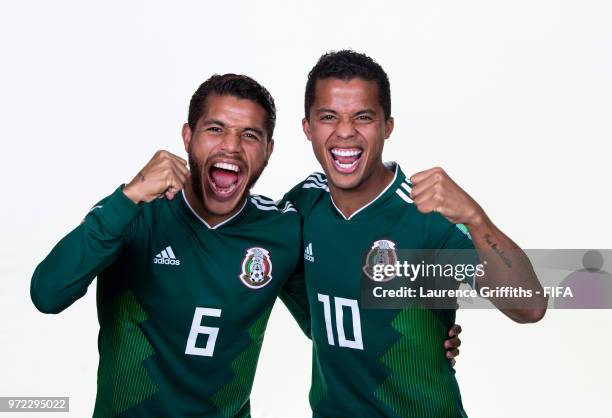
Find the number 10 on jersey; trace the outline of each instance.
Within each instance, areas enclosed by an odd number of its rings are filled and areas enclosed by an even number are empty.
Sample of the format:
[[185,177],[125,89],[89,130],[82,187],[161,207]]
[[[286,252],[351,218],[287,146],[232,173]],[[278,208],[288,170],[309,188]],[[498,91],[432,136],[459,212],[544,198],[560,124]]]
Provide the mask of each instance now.
[[[329,295],[318,293],[318,301],[322,303],[327,335],[327,340],[330,345],[335,346],[335,342],[331,316],[332,304],[335,312],[335,325],[338,342],[338,347],[345,347],[354,349],[363,350],[363,344],[361,328],[360,312],[357,300],[338,297],[334,297],[332,303]],[[346,338],[344,326],[344,315],[345,307],[349,309],[352,317],[353,335],[352,340]]]

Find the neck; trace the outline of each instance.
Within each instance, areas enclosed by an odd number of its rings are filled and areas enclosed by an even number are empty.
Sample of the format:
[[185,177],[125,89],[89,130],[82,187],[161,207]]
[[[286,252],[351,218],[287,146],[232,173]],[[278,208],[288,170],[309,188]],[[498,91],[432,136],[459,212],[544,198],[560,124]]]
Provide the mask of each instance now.
[[190,206],[197,215],[201,218],[212,228],[225,221],[235,215],[243,206],[244,201],[243,201],[233,209],[230,213],[222,215],[218,215],[211,212],[207,209],[205,205],[194,193],[191,184],[187,183],[184,188],[185,197]]
[[361,208],[370,203],[393,181],[394,175],[394,171],[386,167],[381,161],[375,170],[356,187],[352,189],[341,189],[333,186],[333,184],[329,183],[330,193],[334,203],[344,216],[348,218]]

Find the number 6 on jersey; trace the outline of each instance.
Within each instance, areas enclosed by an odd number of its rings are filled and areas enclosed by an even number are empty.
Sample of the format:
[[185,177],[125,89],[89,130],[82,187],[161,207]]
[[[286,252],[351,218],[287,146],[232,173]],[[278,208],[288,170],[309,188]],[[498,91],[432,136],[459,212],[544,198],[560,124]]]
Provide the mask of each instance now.
[[[210,327],[201,325],[202,318],[205,316],[214,317],[220,317],[222,311],[219,309],[196,307],[190,332],[187,343],[185,354],[212,357],[214,352],[214,348],[219,330],[217,327]],[[199,334],[207,335],[209,336],[205,347],[196,347],[196,341]]]

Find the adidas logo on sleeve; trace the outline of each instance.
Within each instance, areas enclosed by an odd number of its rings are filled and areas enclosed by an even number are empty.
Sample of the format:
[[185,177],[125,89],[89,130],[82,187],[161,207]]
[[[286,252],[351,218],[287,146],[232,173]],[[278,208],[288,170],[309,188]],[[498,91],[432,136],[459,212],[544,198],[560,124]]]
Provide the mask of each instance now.
[[176,258],[176,257],[170,246],[168,246],[154,257],[154,261],[153,259],[154,264],[160,264],[180,266],[180,260]]
[[304,251],[304,259],[311,262],[314,262],[314,258],[312,246],[312,242],[310,242],[306,247]]

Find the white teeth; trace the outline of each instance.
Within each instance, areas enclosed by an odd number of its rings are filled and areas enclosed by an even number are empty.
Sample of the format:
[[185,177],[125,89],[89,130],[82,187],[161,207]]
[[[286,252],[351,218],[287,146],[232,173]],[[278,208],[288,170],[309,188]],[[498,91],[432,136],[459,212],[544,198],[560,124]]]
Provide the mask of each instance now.
[[238,166],[234,164],[222,162],[218,162],[214,164],[213,167],[233,171],[237,173],[240,171]]
[[333,154],[337,156],[347,157],[356,156],[360,155],[362,152],[362,150],[353,149],[349,149],[333,148],[332,150],[331,148],[332,155]]
[[224,192],[226,193],[230,193],[238,186],[236,185],[238,184],[234,183],[229,186],[229,187],[225,189],[220,189]]
[[214,184],[214,189],[224,194],[228,194],[232,192],[237,187],[237,183],[234,183],[230,185],[230,186],[226,188],[222,188],[212,181],[213,186]]
[[346,164],[342,163],[338,161],[336,161],[335,164],[337,164],[340,168],[345,169],[349,169],[356,165],[357,163],[357,161],[352,162],[354,163]]

